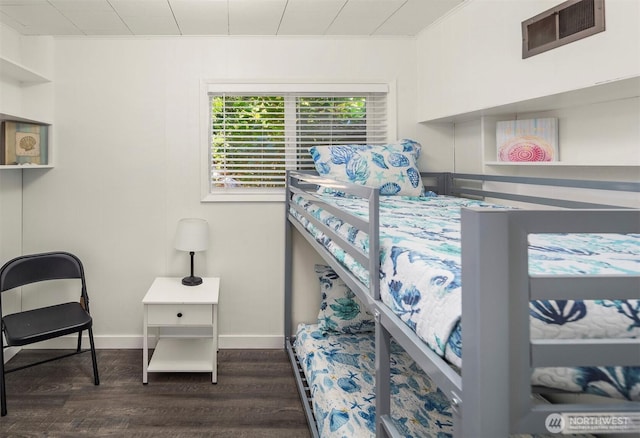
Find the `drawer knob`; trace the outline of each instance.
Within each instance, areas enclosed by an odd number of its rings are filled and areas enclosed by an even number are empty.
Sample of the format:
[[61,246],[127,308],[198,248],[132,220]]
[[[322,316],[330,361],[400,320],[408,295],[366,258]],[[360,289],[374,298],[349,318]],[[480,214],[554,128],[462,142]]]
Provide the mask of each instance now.
[[177,317],[180,318],[184,315],[180,312],[178,314],[177,312]]

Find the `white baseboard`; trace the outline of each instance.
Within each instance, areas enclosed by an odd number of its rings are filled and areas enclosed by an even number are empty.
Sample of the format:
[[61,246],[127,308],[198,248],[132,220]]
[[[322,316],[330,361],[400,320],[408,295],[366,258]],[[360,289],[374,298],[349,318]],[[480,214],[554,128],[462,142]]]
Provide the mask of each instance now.
[[[284,349],[284,336],[278,335],[219,335],[219,349]],[[143,340],[142,336],[96,336],[94,333],[94,340],[96,349],[141,349],[143,345]],[[22,348],[37,349],[74,349],[77,345],[77,336],[71,335],[26,346]],[[82,348],[89,348],[89,339],[84,335],[82,343]],[[149,347],[155,346],[155,336],[149,336]]]
[[[96,336],[94,333],[94,340],[96,349],[142,349],[142,336]],[[75,349],[77,346],[77,335],[69,335],[25,346],[22,348],[29,349]],[[89,339],[85,334],[82,341],[82,348],[85,349],[89,348]]]
[[272,335],[223,335],[219,337],[219,349],[284,349],[284,336]]
[[4,351],[3,353],[4,363],[6,363],[12,358],[20,351],[21,347],[7,347]]

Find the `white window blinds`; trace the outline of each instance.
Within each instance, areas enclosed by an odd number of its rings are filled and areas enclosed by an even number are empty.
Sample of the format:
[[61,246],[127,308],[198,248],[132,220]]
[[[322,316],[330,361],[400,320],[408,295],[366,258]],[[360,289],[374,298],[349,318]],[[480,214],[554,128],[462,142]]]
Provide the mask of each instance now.
[[209,92],[211,130],[210,134],[211,154],[210,192],[227,191],[254,193],[258,191],[266,192],[281,191],[284,187],[286,169],[313,170],[314,166],[308,151],[311,146],[360,143],[377,144],[387,142],[387,123],[386,92],[292,92],[246,93],[234,92]]

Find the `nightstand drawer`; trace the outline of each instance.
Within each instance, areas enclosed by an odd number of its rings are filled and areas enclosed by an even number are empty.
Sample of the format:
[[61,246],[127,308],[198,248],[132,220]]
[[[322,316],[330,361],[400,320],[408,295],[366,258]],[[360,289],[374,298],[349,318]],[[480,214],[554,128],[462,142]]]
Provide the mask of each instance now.
[[199,305],[156,304],[152,305],[148,305],[148,325],[211,325],[213,321],[212,316],[212,306],[197,304]]

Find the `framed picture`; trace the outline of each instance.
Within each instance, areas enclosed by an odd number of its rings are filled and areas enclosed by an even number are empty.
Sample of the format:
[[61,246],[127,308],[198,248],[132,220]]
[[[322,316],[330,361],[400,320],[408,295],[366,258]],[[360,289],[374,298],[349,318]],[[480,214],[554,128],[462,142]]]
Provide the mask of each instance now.
[[550,162],[559,160],[558,141],[558,118],[538,118],[540,119],[517,120],[497,122],[496,128],[497,150],[497,160],[504,162]]
[[11,121],[3,121],[0,136],[0,164],[10,165],[47,164],[48,126],[36,124]]

